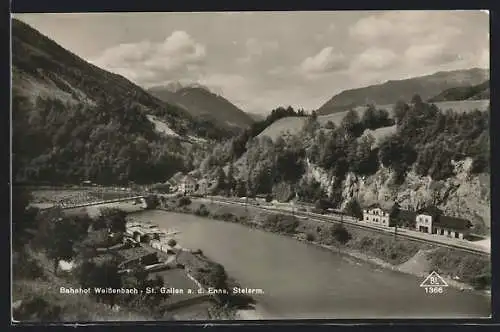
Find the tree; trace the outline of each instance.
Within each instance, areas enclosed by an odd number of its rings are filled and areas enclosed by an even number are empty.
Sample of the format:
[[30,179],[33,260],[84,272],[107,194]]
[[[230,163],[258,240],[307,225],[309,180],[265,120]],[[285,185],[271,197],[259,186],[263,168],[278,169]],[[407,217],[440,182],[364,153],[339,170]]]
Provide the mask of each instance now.
[[419,107],[423,105],[424,104],[422,99],[420,95],[416,94],[412,97],[411,102],[411,104],[415,106],[415,107]]
[[315,203],[315,208],[320,211],[326,211],[327,209],[332,207],[332,203],[328,200],[323,198],[319,198]]
[[125,232],[126,228],[126,218],[127,214],[125,211],[118,208],[100,208],[100,214],[98,218],[104,221],[104,223],[109,230],[114,233],[121,233]]
[[226,180],[226,194],[229,195],[233,193],[236,187],[236,180],[234,177],[234,165],[231,163],[229,166],[228,170],[228,174]]
[[236,186],[236,194],[238,197],[242,197],[247,195],[246,192],[246,185],[245,181],[239,180],[238,179]]
[[309,202],[315,202],[321,199],[326,197],[326,194],[322,188],[320,183],[314,179],[309,180],[305,179],[299,183],[298,190],[298,194],[302,201]]
[[190,198],[185,196],[183,197],[181,197],[178,202],[178,206],[180,207],[190,205],[192,202]]
[[155,209],[161,204],[157,195],[149,195],[143,198],[145,199],[147,209]]
[[389,213],[389,217],[392,219],[393,218],[398,218],[401,208],[399,204],[400,203],[395,202],[392,206]]
[[344,128],[347,133],[356,137],[360,136],[362,134],[363,130],[361,126],[359,117],[358,113],[354,110],[349,110],[345,116],[342,120],[341,124],[342,128]]
[[337,223],[332,226],[331,231],[333,237],[337,243],[344,245],[352,238],[352,236],[342,224],[337,224]]
[[60,321],[61,319],[62,309],[60,305],[55,304],[48,301],[44,298],[39,295],[36,295],[26,300],[23,299],[19,307],[13,308],[13,319],[20,321],[28,321],[51,322]]
[[302,159],[305,155],[305,151],[299,148],[295,149],[288,148],[290,149],[285,149],[282,153],[278,153],[275,166],[276,172],[277,177],[276,182],[284,181],[289,182],[294,182],[301,178],[305,171],[305,167]]
[[130,288],[145,289],[147,288],[157,290],[154,292],[142,292],[138,294],[125,294],[120,297],[120,302],[127,306],[141,311],[145,309],[152,311],[153,316],[159,315],[160,316],[164,313],[161,304],[165,300],[172,295],[165,292],[163,293],[159,290],[163,287],[166,286],[163,278],[158,275],[153,278],[148,278],[148,273],[142,267],[138,267],[133,273],[125,275],[122,283],[124,288]]
[[18,248],[20,247],[34,237],[35,231],[37,227],[36,220],[38,209],[29,206],[30,202],[33,198],[30,192],[19,186],[12,186],[12,240],[14,248]]
[[314,110],[311,115],[311,116],[308,117],[305,122],[302,130],[307,134],[311,135],[315,133],[320,127],[320,125],[318,121],[316,112]]
[[373,104],[370,104],[365,110],[361,119],[361,122],[364,128],[371,129],[376,129],[378,124],[377,113],[376,115],[377,111]]
[[311,114],[311,119],[316,120],[317,120],[317,116],[318,118],[317,113],[316,111],[312,111]]
[[226,179],[226,175],[222,167],[218,167],[216,175],[217,181],[216,191],[225,191],[227,187]]
[[409,110],[409,105],[407,104],[403,101],[398,101],[395,105],[393,109],[394,117],[397,125],[399,126],[403,121],[407,114]]
[[400,222],[399,219],[399,214],[401,209],[399,203],[395,202],[392,206],[389,213],[390,222],[389,222],[391,225],[391,221],[395,228],[394,233],[394,237],[398,236],[397,235],[397,227],[398,227]]
[[[94,260],[87,260],[82,263],[77,271],[77,277],[82,287],[99,288],[112,288],[117,289],[122,287],[122,281],[118,271],[118,261],[113,258],[106,258],[100,261]],[[93,293],[99,301],[103,301],[112,306],[115,304],[116,294],[111,293],[109,294],[103,294]]]
[[331,130],[335,130],[336,128],[336,127],[335,123],[330,120],[325,124],[325,128]]
[[400,183],[405,178],[408,168],[417,160],[417,154],[414,148],[410,145],[404,142],[400,135],[386,140],[381,145],[379,151],[379,159],[383,166],[392,168],[395,172],[396,183]]
[[77,218],[73,219],[68,217],[60,216],[61,217],[51,218],[47,220],[48,226],[45,234],[41,234],[39,235],[45,239],[45,249],[48,257],[53,260],[54,266],[54,272],[57,273],[59,261],[62,260],[70,260],[76,255],[76,251],[74,245],[83,240],[87,234],[87,230],[83,225],[79,223]]
[[273,232],[281,232],[291,234],[295,233],[296,229],[299,225],[298,219],[294,216],[285,215],[279,214],[274,215],[269,215],[264,221],[264,226],[268,229]]
[[363,214],[362,209],[359,203],[356,199],[351,199],[346,205],[343,212],[350,216],[357,218],[358,220],[362,220],[363,218]]

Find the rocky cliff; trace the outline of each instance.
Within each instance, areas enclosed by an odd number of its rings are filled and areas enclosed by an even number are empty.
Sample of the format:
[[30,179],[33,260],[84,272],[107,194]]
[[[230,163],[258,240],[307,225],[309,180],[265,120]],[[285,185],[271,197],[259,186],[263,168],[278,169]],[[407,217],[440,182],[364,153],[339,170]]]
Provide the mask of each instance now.
[[[471,163],[470,158],[466,160],[454,163],[455,171],[455,176],[442,181],[435,181],[428,177],[420,177],[412,171],[409,172],[403,184],[398,186],[392,184],[392,175],[390,170],[382,167],[373,176],[363,177],[350,172],[342,183],[342,190],[343,206],[352,198],[357,198],[362,206],[368,205],[376,202],[388,208],[396,201],[405,209],[417,209],[426,204],[433,203],[444,211],[447,215],[465,218],[469,219],[474,225],[474,232],[487,232],[490,227],[490,181],[489,174],[470,175],[469,170]],[[312,163],[308,162],[306,176],[320,182],[329,196],[333,190],[334,177]]]

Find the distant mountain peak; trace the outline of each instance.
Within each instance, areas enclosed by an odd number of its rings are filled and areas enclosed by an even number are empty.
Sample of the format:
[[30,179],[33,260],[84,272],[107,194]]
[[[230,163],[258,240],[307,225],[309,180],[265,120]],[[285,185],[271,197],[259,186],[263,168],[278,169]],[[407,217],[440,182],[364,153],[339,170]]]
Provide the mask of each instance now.
[[176,81],[172,82],[170,82],[162,86],[162,88],[174,93],[180,90],[184,87],[180,82]]
[[184,89],[201,89],[206,91],[210,93],[217,94],[219,93],[217,93],[205,85],[202,84],[198,82],[194,82],[190,81],[186,82],[180,81],[172,81],[165,84],[156,86],[150,88],[150,90],[166,90],[172,92],[172,93],[176,93]]
[[217,124],[221,124],[225,127],[234,128],[246,128],[253,123],[253,118],[251,117],[229,101],[220,94],[216,93],[206,86],[198,82],[192,82],[186,83],[178,82],[174,82],[166,85],[148,88],[149,92],[164,101],[178,105],[184,109],[193,116],[215,121]]

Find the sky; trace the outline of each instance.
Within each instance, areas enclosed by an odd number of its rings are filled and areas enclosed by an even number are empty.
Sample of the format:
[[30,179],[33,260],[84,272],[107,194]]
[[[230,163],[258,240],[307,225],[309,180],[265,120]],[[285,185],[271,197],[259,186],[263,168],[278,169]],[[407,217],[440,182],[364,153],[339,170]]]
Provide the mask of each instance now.
[[308,110],[316,109],[336,94],[344,90],[442,71],[478,67],[489,68],[489,18],[488,11],[470,11],[366,11],[278,12],[124,13],[36,13],[13,15],[79,56],[102,68],[122,75],[144,88],[176,82],[202,84],[226,98],[245,111],[265,113],[278,106],[291,106]]

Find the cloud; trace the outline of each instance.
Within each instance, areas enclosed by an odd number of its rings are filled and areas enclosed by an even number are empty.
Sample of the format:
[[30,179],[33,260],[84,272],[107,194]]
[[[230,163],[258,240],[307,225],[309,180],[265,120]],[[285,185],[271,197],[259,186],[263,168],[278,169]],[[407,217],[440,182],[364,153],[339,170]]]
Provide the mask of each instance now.
[[340,71],[348,68],[349,62],[345,56],[342,53],[334,51],[333,47],[329,46],[322,49],[320,52],[313,56],[305,58],[300,65],[300,69],[304,74],[309,75],[315,75],[338,71]]
[[[471,13],[458,11],[389,11],[362,18],[349,28],[349,35],[359,43],[367,45],[375,45],[379,48],[389,49],[401,56],[398,63],[413,66],[421,65],[425,66],[452,65],[462,64],[467,65],[475,49],[480,49],[484,48],[485,40],[477,40],[477,33],[471,29],[474,17]],[[470,41],[470,49],[464,49],[463,44],[464,40]]]
[[255,38],[248,38],[245,43],[245,55],[237,59],[237,62],[241,64],[252,62],[254,60],[263,56],[267,53],[273,52],[279,49],[279,44],[275,41],[267,41],[259,40]]
[[390,11],[380,14],[375,14],[361,19],[349,28],[349,35],[361,41],[374,43],[375,42],[392,43],[402,41],[409,43],[419,42],[423,39],[441,39],[455,37],[461,34],[462,30],[460,24],[459,18],[449,11]]
[[218,73],[214,73],[212,74],[208,74],[201,77],[196,81],[201,84],[207,86],[209,89],[227,97],[234,98],[234,101],[237,102],[247,97],[246,94],[251,86],[250,82],[244,76],[236,74]]
[[325,29],[318,33],[313,35],[314,40],[318,42],[320,42],[324,40],[337,30],[337,28],[335,24],[334,23],[330,23]]
[[479,57],[478,64],[479,67],[485,68],[489,68],[490,66],[490,52],[488,49],[484,49],[481,53]]
[[274,76],[276,76],[284,74],[288,72],[290,70],[288,70],[283,66],[280,65],[272,68],[267,71],[268,74]]
[[372,69],[377,70],[384,69],[392,65],[398,61],[398,57],[395,52],[389,49],[373,47],[366,50],[357,56],[352,66],[362,69]]
[[121,74],[138,83],[146,84],[152,84],[169,79],[169,75],[181,72],[192,72],[197,70],[199,65],[203,63],[206,57],[206,51],[205,46],[196,42],[186,31],[175,31],[163,41],[158,43],[153,43],[149,41],[144,41],[113,46],[105,50],[95,59],[91,60],[94,64],[116,73]]
[[412,63],[416,63],[426,65],[438,65],[445,64],[458,61],[463,59],[462,55],[453,51],[448,49],[444,43],[439,44],[431,44],[413,45],[408,48],[405,52],[405,57],[408,62]]

